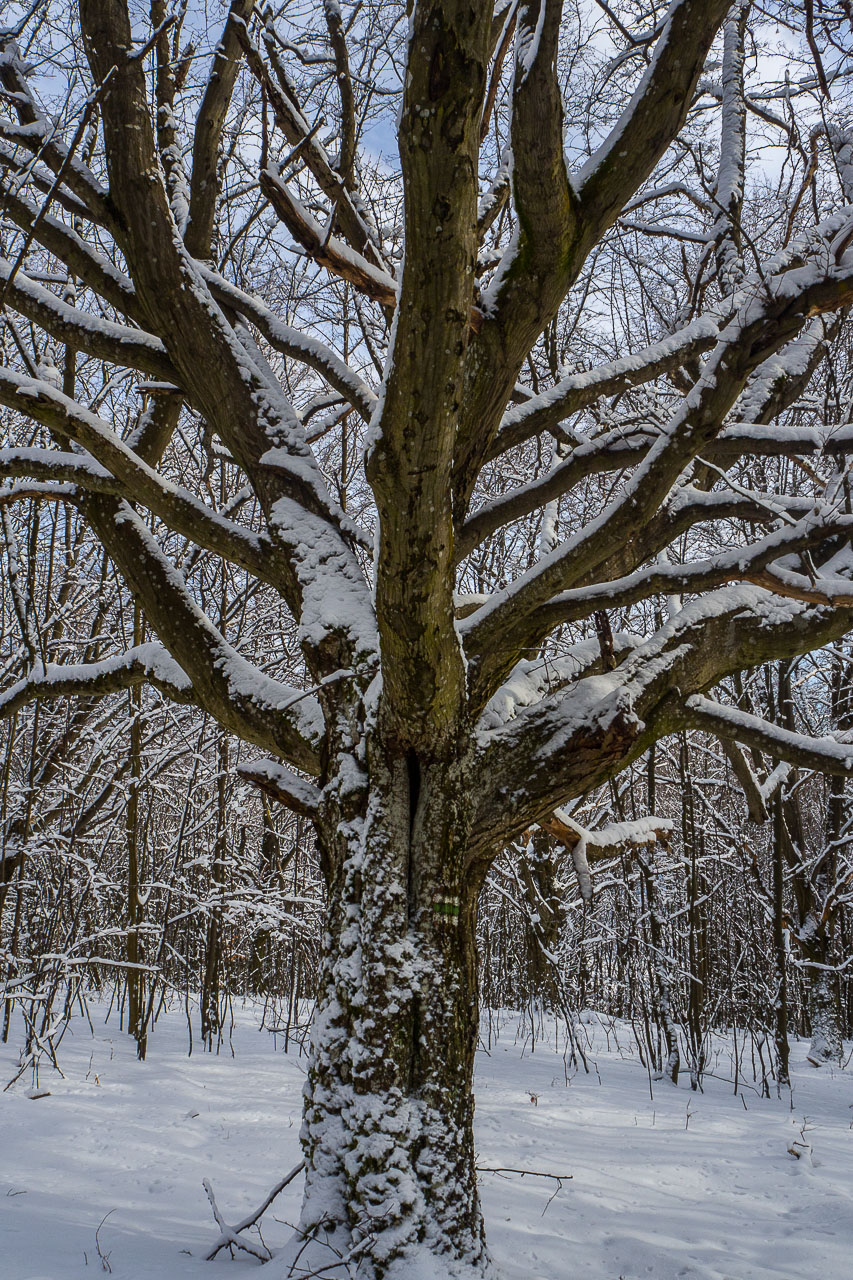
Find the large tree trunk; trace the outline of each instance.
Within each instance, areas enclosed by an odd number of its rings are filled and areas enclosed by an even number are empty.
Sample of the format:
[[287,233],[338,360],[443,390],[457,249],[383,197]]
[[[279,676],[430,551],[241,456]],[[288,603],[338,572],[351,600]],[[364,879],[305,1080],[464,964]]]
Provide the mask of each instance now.
[[454,801],[453,766],[420,768],[405,757],[383,762],[381,785],[372,787],[362,817],[319,835],[330,878],[330,900],[302,1135],[308,1170],[300,1231],[314,1240],[307,1251],[317,1267],[335,1260],[329,1246],[344,1254],[355,1249],[364,1275],[386,1276],[418,1257],[418,1276],[485,1273],[487,1262],[475,1170],[472,1079],[478,1027],[475,931],[478,883],[464,872],[464,826]]

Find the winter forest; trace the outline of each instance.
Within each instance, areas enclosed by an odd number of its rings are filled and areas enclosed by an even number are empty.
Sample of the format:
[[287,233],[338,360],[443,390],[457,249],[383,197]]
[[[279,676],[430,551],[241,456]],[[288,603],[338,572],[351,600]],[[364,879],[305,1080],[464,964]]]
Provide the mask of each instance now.
[[853,1239],[853,327],[853,6],[839,0],[4,0],[0,18],[0,1273],[7,1280],[182,1280],[263,1272],[277,1280],[789,1280],[806,1274],[848,1280]]

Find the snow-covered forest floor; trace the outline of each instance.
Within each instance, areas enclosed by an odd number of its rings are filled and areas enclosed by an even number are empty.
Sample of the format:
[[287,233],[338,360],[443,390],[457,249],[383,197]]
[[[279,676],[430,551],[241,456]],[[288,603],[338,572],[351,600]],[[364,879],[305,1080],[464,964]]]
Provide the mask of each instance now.
[[[609,1033],[588,1014],[590,1072],[566,1066],[562,1044],[522,1042],[511,1019],[477,1061],[479,1163],[489,1169],[508,1167],[573,1175],[561,1188],[552,1180],[483,1171],[481,1179],[491,1249],[504,1280],[676,1280],[787,1280],[808,1275],[850,1280],[853,1245],[853,1068],[814,1070],[805,1063],[805,1042],[792,1044],[793,1096],[763,1098],[753,1088],[706,1076],[703,1094],[649,1080],[626,1028]],[[0,1097],[0,1274],[4,1280],[86,1280],[108,1271],[118,1280],[182,1280],[256,1273],[260,1264],[245,1256],[203,1261],[217,1234],[202,1184],[209,1177],[226,1220],[238,1221],[300,1157],[298,1136],[305,1058],[258,1029],[258,1009],[237,1010],[232,1038],[217,1056],[198,1050],[188,1057],[186,1021],[178,1009],[158,1020],[146,1063],[137,1063],[131,1039],[96,1005],[92,1007],[94,1034],[79,1016],[61,1044],[62,1075],[43,1067],[37,1091],[27,1075]],[[284,1242],[299,1210],[299,1178],[277,1200],[263,1221],[263,1238],[272,1249]],[[17,1067],[12,1042],[0,1048],[0,1077],[5,1084]],[[729,1051],[720,1041],[711,1070],[721,1077],[730,1073]],[[801,1159],[788,1152],[800,1143]]]

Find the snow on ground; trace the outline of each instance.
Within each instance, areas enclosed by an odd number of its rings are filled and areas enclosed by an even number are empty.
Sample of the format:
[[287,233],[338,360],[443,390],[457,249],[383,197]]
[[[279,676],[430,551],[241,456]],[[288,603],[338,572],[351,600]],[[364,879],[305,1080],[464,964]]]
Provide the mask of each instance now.
[[[815,1070],[805,1064],[805,1044],[793,1045],[793,1097],[764,1099],[747,1085],[736,1096],[730,1083],[708,1078],[702,1092],[650,1082],[624,1031],[609,1035],[591,1019],[591,1071],[566,1069],[561,1045],[516,1041],[512,1020],[477,1060],[479,1164],[572,1174],[559,1190],[552,1180],[484,1172],[481,1176],[490,1246],[504,1280],[784,1280],[819,1275],[822,1280],[850,1280],[853,1270],[853,1068]],[[31,1076],[0,1096],[0,1279],[5,1280],[89,1280],[110,1270],[116,1280],[239,1280],[260,1265],[244,1255],[232,1261],[225,1250],[212,1265],[202,1260],[218,1234],[201,1183],[209,1177],[227,1220],[240,1219],[299,1158],[298,1135],[305,1058],[276,1044],[252,1007],[237,1011],[232,1042],[217,1055],[187,1051],[186,1024],[179,1010],[162,1016],[152,1038],[148,1062],[137,1063],[129,1038],[93,1007],[94,1034],[79,1016],[60,1047],[63,1076],[42,1068],[38,1088],[50,1095],[32,1099]],[[284,1243],[299,1211],[299,1178],[278,1199],[264,1220],[264,1239],[274,1248]],[[14,1074],[17,1054],[12,1044],[0,1046],[0,1085]],[[804,1144],[802,1159],[788,1153],[794,1140]],[[729,1066],[724,1055],[714,1069],[723,1075]]]

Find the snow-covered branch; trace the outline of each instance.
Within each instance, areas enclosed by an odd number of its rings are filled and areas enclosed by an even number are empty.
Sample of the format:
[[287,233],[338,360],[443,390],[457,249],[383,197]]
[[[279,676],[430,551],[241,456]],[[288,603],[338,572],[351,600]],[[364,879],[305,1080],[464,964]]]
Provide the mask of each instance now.
[[325,343],[315,336],[303,333],[279,319],[261,299],[238,288],[218,273],[202,264],[200,270],[216,298],[241,314],[254,325],[273,349],[302,363],[320,373],[336,391],[357,409],[365,421],[369,421],[376,403],[376,395],[358,375]]
[[[31,163],[25,168],[13,170],[16,182],[11,181],[12,174],[7,174],[3,186],[3,210],[25,234],[44,247],[120,314],[139,319],[135,291],[129,278],[71,227],[43,209],[39,209],[24,197],[17,188],[17,182],[33,180]],[[0,162],[7,163],[7,155],[0,143]]]
[[115,565],[142,600],[157,635],[191,680],[197,701],[223,725],[269,753],[280,756],[309,773],[319,772],[319,745],[323,731],[323,718],[317,700],[266,675],[229,644],[193,599],[179,571],[174,568],[143,521],[127,502],[93,496],[86,501],[86,513]]
[[800,768],[849,777],[853,771],[853,745],[830,736],[814,737],[789,730],[746,712],[699,695],[692,695],[684,701],[683,721],[686,725],[709,732],[718,737],[728,737],[747,746],[766,752],[773,758],[780,759]]
[[[571,587],[629,543],[651,519],[687,465],[714,441],[750,374],[798,333],[807,316],[831,307],[842,308],[853,298],[853,259],[845,257],[839,265],[827,265],[825,258],[780,274],[758,293],[748,293],[738,313],[723,331],[700,376],[631,478],[600,514],[499,593],[463,624],[468,659],[480,669],[484,695],[488,697],[511,657],[513,641],[519,650],[540,642],[546,632],[529,622],[532,613],[552,596]],[[506,656],[496,664],[494,655],[499,649]]]
[[635,645],[611,672],[587,676],[507,711],[511,718],[496,725],[494,717],[485,717],[480,731],[474,845],[504,833],[508,841],[519,830],[546,817],[565,802],[566,797],[583,793],[620,770],[656,740],[684,724],[684,700],[716,683],[725,676],[784,654],[809,650],[845,633],[853,619],[853,609],[818,609],[782,599],[750,584],[720,588],[686,605],[647,640]]
[[242,764],[238,771],[241,777],[293,811],[309,818],[317,817],[321,802],[321,793],[317,788],[276,760],[268,759],[261,759]]
[[0,257],[0,290],[9,305],[35,323],[57,340],[105,361],[136,369],[165,382],[175,382],[175,370],[160,339],[140,330],[115,323],[95,314],[84,312],[64,302],[47,289],[28,278],[21,268]]
[[[543,475],[485,504],[466,520],[457,538],[457,553],[460,561],[498,529],[531,513],[563,496],[589,476],[631,468],[643,462],[660,433],[644,430],[630,431],[617,427],[593,439],[579,441],[563,460]],[[736,422],[725,428],[703,451],[703,457],[716,464],[728,465],[746,454],[760,457],[813,455],[828,445],[839,455],[851,448],[851,442],[841,439],[824,442],[820,433],[812,428]]]
[[668,337],[641,350],[585,372],[568,374],[548,389],[507,411],[488,455],[489,460],[542,432],[555,430],[562,421],[604,396],[615,396],[631,388],[647,383],[710,350],[718,338],[719,328],[713,317],[704,316]]
[[266,32],[264,41],[269,62],[268,68],[244,25],[236,29],[249,68],[263,87],[273,110],[276,122],[292,148],[301,156],[324,195],[334,207],[338,223],[349,246],[372,267],[387,273],[375,228],[365,214],[361,203],[332,163],[314,128],[309,125],[299,105],[271,32]]
[[646,179],[684,120],[714,37],[730,8],[729,0],[677,0],[669,6],[664,27],[656,42],[650,64],[624,112],[603,143],[588,160],[575,179],[585,217],[595,225],[598,234],[616,218],[624,205]]
[[176,702],[195,702],[192,683],[179,665],[159,643],[151,642],[95,663],[59,665],[51,664],[11,685],[0,694],[0,717],[7,718],[31,702],[47,699],[72,697],[99,698],[142,683],[150,684]]
[[[282,578],[276,574],[274,545],[268,537],[254,534],[210,509],[189,491],[164,478],[144,462],[100,418],[68,398],[45,381],[26,378],[0,366],[0,402],[16,409],[24,408],[30,416],[84,447],[89,454],[53,455],[48,451],[0,451],[0,473],[73,481],[92,491],[113,493],[142,503],[178,532],[265,580],[274,583]],[[111,485],[103,484],[104,472],[116,482]]]
[[781,557],[808,550],[849,534],[853,524],[853,519],[828,512],[821,517],[807,516],[795,524],[785,526],[750,544],[696,562],[657,564],[621,578],[606,580],[558,594],[536,613],[541,625],[551,629],[560,624],[588,617],[596,608],[622,608],[653,596],[695,594],[737,581],[752,582],[778,594],[812,603],[823,603],[850,606],[853,601],[853,583],[841,577],[811,579],[775,563]]
[[594,830],[588,829],[579,824],[565,810],[557,808],[550,817],[542,820],[539,824],[569,850],[583,900],[588,902],[592,899],[593,889],[590,862],[606,860],[617,856],[631,846],[646,845],[660,841],[667,842],[674,825],[671,820],[654,816],[609,824]]

